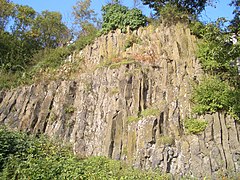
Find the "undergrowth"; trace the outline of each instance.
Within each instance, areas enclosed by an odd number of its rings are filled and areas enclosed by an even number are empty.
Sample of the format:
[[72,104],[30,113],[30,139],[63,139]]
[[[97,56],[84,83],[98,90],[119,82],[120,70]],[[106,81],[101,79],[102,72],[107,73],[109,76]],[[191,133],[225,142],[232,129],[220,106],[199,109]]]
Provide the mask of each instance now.
[[221,19],[216,22],[205,25],[198,23],[194,26],[193,31],[195,33],[197,28],[200,32],[196,35],[201,39],[199,39],[198,50],[197,55],[199,59],[206,76],[199,83],[195,85],[193,89],[192,100],[194,104],[193,111],[198,114],[204,114],[208,112],[220,112],[224,111],[229,113],[234,118],[239,121],[240,113],[240,103],[239,99],[240,91],[240,78],[239,73],[237,67],[237,60],[240,54],[240,46],[239,42],[234,45],[231,41],[231,34],[225,29],[223,25],[225,21]]
[[196,134],[200,133],[204,131],[208,124],[208,122],[203,120],[200,120],[192,118],[187,118],[189,119],[185,119],[184,122],[184,126],[187,132],[188,133],[192,134]]
[[51,141],[43,136],[38,137],[25,135],[27,134],[10,131],[5,128],[0,128],[0,179],[6,180],[15,179],[87,179],[133,179],[131,180],[140,179],[157,179],[161,180],[169,179],[168,175],[162,175],[153,171],[143,171],[134,169],[122,162],[109,159],[101,156],[97,157],[81,158],[74,155],[71,150],[71,146],[64,146],[61,142]]

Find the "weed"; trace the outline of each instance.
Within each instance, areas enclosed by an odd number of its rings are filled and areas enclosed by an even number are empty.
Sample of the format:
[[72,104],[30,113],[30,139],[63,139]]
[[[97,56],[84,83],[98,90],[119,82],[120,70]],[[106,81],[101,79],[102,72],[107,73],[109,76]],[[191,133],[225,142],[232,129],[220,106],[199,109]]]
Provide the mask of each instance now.
[[140,120],[141,118],[137,116],[130,116],[127,118],[127,122],[130,123],[136,122]]
[[115,87],[110,90],[110,94],[113,95],[118,94],[120,92],[119,89],[120,88]]
[[65,113],[70,114],[75,113],[73,112],[77,109],[71,105],[69,106],[64,109],[65,111]]
[[208,124],[209,123],[204,120],[200,120],[192,118],[188,118],[190,119],[185,119],[184,122],[184,127],[186,128],[187,132],[188,133],[193,134],[197,134],[202,132],[203,131],[204,131]]
[[146,109],[142,111],[140,116],[142,117],[155,116],[159,116],[160,112],[160,110],[158,109],[157,109],[150,108]]
[[53,112],[51,112],[50,117],[49,115],[48,121],[51,123],[55,122],[57,119],[57,115]]
[[132,34],[129,36],[128,37],[125,43],[124,49],[127,50],[125,49],[129,48],[133,46],[133,44],[137,44],[141,43],[141,39],[135,35],[133,34]]
[[159,144],[168,145],[170,146],[174,144],[174,138],[169,136],[161,136],[158,140],[158,142]]

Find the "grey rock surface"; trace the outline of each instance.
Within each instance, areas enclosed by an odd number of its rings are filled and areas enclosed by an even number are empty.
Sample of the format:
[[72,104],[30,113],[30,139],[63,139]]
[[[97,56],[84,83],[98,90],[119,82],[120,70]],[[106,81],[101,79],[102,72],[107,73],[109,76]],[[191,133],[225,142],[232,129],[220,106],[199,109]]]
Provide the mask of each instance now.
[[[160,27],[155,29],[151,27],[132,32],[132,34],[110,33],[97,39],[94,44],[88,46],[82,51],[71,56],[75,62],[80,58],[84,58],[86,67],[89,71],[79,74],[74,80],[64,81],[53,81],[48,84],[44,82],[7,91],[0,92],[0,124],[4,124],[14,129],[40,133],[72,143],[74,152],[83,156],[107,156],[114,159],[123,160],[136,167],[144,169],[156,168],[163,172],[167,172],[180,176],[188,175],[200,178],[209,177],[217,179],[219,173],[240,173],[240,167],[240,124],[224,113],[207,114],[199,118],[208,120],[208,126],[205,131],[197,135],[190,135],[185,133],[182,121],[191,114],[191,82],[199,80],[202,73],[201,67],[195,55],[196,39],[190,34],[190,30],[179,25],[175,27]],[[134,43],[132,47],[124,48],[127,38],[133,34],[141,40],[139,44]],[[108,58],[116,58],[118,64],[107,66],[100,66]],[[136,62],[124,64],[119,59],[136,60]],[[90,70],[93,66],[98,68]]]

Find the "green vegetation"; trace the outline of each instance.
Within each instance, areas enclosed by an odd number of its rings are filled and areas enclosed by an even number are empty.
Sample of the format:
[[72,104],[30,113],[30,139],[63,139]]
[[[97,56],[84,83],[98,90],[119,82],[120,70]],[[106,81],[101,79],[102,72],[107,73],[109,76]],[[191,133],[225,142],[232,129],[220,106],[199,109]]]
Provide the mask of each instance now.
[[50,141],[45,137],[41,136],[37,138],[33,136],[27,136],[26,134],[9,131],[4,128],[0,128],[0,179],[4,179],[8,180],[13,179],[133,179],[131,180],[140,179],[138,180],[145,179],[169,179],[168,175],[161,175],[155,172],[149,171],[150,172],[144,171],[136,170],[119,161],[111,160],[105,157],[96,157],[84,158],[80,159],[72,154],[70,147],[64,146],[60,142]]
[[142,117],[155,116],[159,116],[160,114],[160,113],[159,109],[149,108],[144,110],[143,110],[140,115]]
[[73,112],[77,109],[72,105],[69,106],[64,109],[65,111],[65,113],[70,114],[75,113]]
[[[88,0],[77,2],[73,13],[75,20],[75,24],[81,26],[78,30],[78,34],[73,37],[73,28],[71,31],[62,21],[62,16],[59,12],[44,11],[38,13],[30,7],[16,4],[8,0],[0,0],[1,7],[0,12],[1,17],[0,22],[0,89],[7,89],[35,82],[41,79],[47,80],[51,80],[58,76],[63,77],[69,77],[74,70],[81,65],[74,62],[64,62],[67,57],[72,54],[75,49],[80,50],[92,42],[97,36],[98,29],[96,28],[94,18],[96,15],[93,10],[89,9],[90,1]],[[69,45],[69,43],[73,38],[77,41],[73,44]],[[73,70],[69,70],[69,68],[73,68]]]
[[239,76],[236,64],[236,62],[239,56],[240,52],[239,42],[234,44],[230,41],[232,35],[228,31],[224,25],[226,21],[225,19],[220,19],[215,23],[209,24],[204,26],[199,24],[198,28],[200,29],[198,36],[201,38],[198,48],[198,56],[202,65],[203,69],[207,75],[199,84],[195,85],[193,93],[192,98],[194,105],[193,110],[195,113],[202,114],[209,112],[223,111],[227,112],[233,116],[237,120],[240,116],[240,104],[239,100],[240,86]]
[[102,13],[103,20],[101,32],[103,34],[105,34],[113,30],[119,29],[123,32],[127,32],[127,28],[128,26],[130,30],[135,30],[139,28],[141,26],[145,26],[146,24],[146,18],[142,13],[140,10],[135,8],[130,10],[125,6],[122,5],[118,3],[115,3],[113,4],[110,3],[102,7],[102,9],[103,15]]
[[137,63],[137,62],[133,60],[123,59],[122,60],[118,62],[114,62],[114,58],[113,58],[111,59],[110,59],[103,61],[95,67],[98,68],[104,68],[109,67],[111,69],[115,69],[121,67],[119,66],[130,64]]
[[137,44],[139,44],[141,41],[141,39],[135,35],[133,34],[132,34],[129,36],[128,37],[126,41],[125,48],[123,49],[127,50],[125,49],[132,47],[134,43]]
[[48,120],[51,124],[52,123],[56,121],[57,119],[57,115],[53,112],[51,112],[49,117]]
[[130,116],[127,118],[127,122],[130,123],[134,122],[138,122],[141,118],[137,116]]
[[185,119],[184,122],[184,126],[187,131],[187,133],[195,134],[202,133],[200,132],[204,131],[208,124],[209,123],[203,120],[193,119],[195,118],[188,118],[190,119]]
[[143,118],[151,116],[158,116],[160,115],[160,111],[159,109],[149,108],[147,109],[146,109],[141,112],[140,111],[138,116],[130,116],[127,118],[127,122],[129,123],[136,122],[142,119]]
[[179,23],[177,22],[184,23],[188,23],[189,21],[189,16],[187,12],[188,11],[180,10],[176,5],[172,4],[168,4],[163,8],[161,9],[161,13],[160,22],[164,24],[165,25],[173,25]]
[[162,136],[158,139],[158,143],[161,144],[170,146],[174,144],[174,138],[169,136]]
[[167,6],[174,6],[182,12],[186,12],[189,14],[193,15],[197,15],[199,14],[205,9],[206,5],[209,5],[211,1],[205,0],[156,0],[142,0],[142,1],[144,5],[148,5],[149,7],[154,9],[156,14],[161,16],[162,10],[163,9]]
[[195,88],[193,92],[193,98],[192,98],[195,105],[193,109],[194,112],[199,114],[203,114],[203,113],[208,111],[213,112],[215,112],[219,110],[229,110],[229,108],[232,104],[231,99],[232,101],[232,90],[231,90],[229,85],[225,82],[216,77],[211,77],[207,78],[203,78],[205,79],[197,86]]

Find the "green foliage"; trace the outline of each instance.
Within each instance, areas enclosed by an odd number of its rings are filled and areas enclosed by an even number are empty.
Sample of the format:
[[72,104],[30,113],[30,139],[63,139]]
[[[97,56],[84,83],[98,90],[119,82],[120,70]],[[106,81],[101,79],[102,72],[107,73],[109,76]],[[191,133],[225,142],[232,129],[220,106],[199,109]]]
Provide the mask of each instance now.
[[87,24],[87,22],[84,26],[84,31],[81,31],[79,35],[77,40],[76,41],[74,46],[75,46],[77,50],[81,50],[86,47],[86,46],[90,44],[96,39],[98,35],[98,31],[96,27],[95,27],[91,24]]
[[[7,0],[0,0],[0,72],[0,88],[10,88],[25,84],[32,83],[34,77],[38,71],[42,71],[43,68],[58,68],[62,63],[64,58],[72,51],[67,48],[60,48],[55,50],[43,49],[44,48],[55,48],[69,40],[69,30],[63,23],[61,14],[54,12],[44,11],[40,14],[37,15],[36,11],[32,7],[15,4]],[[8,22],[11,18],[11,24]]]
[[137,116],[130,116],[127,118],[127,122],[130,123],[136,122],[140,120],[141,118]]
[[229,27],[230,31],[234,33],[239,35],[240,29],[240,1],[238,0],[232,0],[230,5],[234,7],[233,14],[234,14],[234,18],[231,21]]
[[239,43],[233,44],[231,41],[231,33],[228,33],[224,25],[226,21],[225,19],[219,19],[216,23],[212,23],[205,26],[200,25],[201,32],[197,36],[201,38],[198,48],[198,56],[202,65],[203,69],[208,75],[209,78],[204,79],[198,86],[194,88],[193,97],[193,102],[195,103],[194,112],[201,114],[207,112],[226,111],[230,114],[236,119],[239,119],[240,112],[239,105],[239,90],[240,88],[239,77],[236,65],[236,61],[239,56],[240,52]]
[[10,0],[0,0],[0,31],[5,29],[10,20],[10,16],[11,18],[14,14],[14,5],[11,1],[10,3]]
[[70,38],[69,31],[67,27],[62,21],[62,16],[61,14],[57,12],[43,11],[42,13],[37,16],[32,27],[32,31],[36,37],[42,48],[54,48],[58,47],[58,46],[66,43]]
[[192,34],[199,38],[204,38],[202,37],[203,35],[203,31],[205,27],[205,26],[202,22],[198,21],[192,21],[189,25],[189,27],[191,31]]
[[0,179],[72,179],[133,179],[131,180],[140,179],[169,179],[168,175],[161,175],[155,172],[151,172],[136,170],[119,161],[111,160],[105,157],[92,157],[85,159],[80,159],[73,155],[70,148],[54,141],[50,141],[46,138],[42,136],[38,138],[20,133],[12,132],[2,128],[0,130]]
[[189,16],[187,12],[180,9],[176,5],[172,4],[168,4],[161,9],[161,13],[160,17],[161,21],[164,25],[173,25],[179,22],[184,23],[188,23],[189,20]]
[[142,1],[144,5],[148,5],[149,7],[154,9],[157,15],[161,15],[162,9],[166,6],[170,5],[171,6],[176,6],[179,10],[183,11],[187,11],[189,15],[190,14],[197,15],[199,14],[205,9],[206,5],[210,4],[211,1],[205,0],[156,0],[142,0]]
[[125,49],[129,48],[133,46],[133,44],[139,44],[141,41],[141,39],[135,35],[133,34],[132,34],[129,36],[128,37],[125,44]]
[[199,85],[195,87],[193,94],[192,99],[195,105],[193,109],[194,112],[197,113],[202,114],[208,111],[213,112],[219,111],[220,110],[224,110],[228,111],[230,106],[232,105],[232,100],[231,102],[232,96],[232,91],[228,84],[227,83],[220,80],[219,78],[215,77],[208,77],[210,78],[205,78]]
[[174,138],[169,136],[162,136],[158,139],[158,143],[161,144],[170,146],[174,144]]
[[25,71],[21,72],[20,71],[14,72],[10,72],[3,69],[1,69],[0,72],[0,89],[9,89],[14,88],[19,86],[28,84],[33,83],[33,81],[30,75],[26,72]]
[[34,49],[34,41],[29,38],[31,37],[25,37],[24,41],[17,38],[17,37],[11,34],[6,32],[0,31],[0,47],[1,45],[0,52],[0,68],[3,69],[13,72],[25,69],[31,62],[31,59],[33,55],[36,51],[36,49]]
[[65,59],[71,54],[71,49],[67,47],[58,47],[60,48],[52,49],[46,49],[42,51],[38,51],[40,52],[34,56],[34,61],[38,63],[34,66],[35,70],[50,68],[56,68],[63,64]]
[[160,114],[160,113],[159,109],[148,108],[148,109],[143,110],[141,113],[141,117],[155,116],[159,116]]
[[27,138],[25,134],[19,133],[13,133],[15,132],[9,133],[6,128],[2,127],[0,129],[0,172],[1,172],[4,166],[8,161],[11,156],[12,155],[26,153],[28,147],[28,143],[26,140]]
[[128,26],[131,29],[129,30],[134,30],[140,27],[141,26],[145,26],[146,22],[146,18],[142,13],[141,11],[135,8],[130,10],[125,6],[124,6],[117,3],[115,4],[108,4],[102,7],[102,12],[103,12],[102,16],[103,18],[103,22],[101,32],[103,34],[109,33],[107,32],[118,29],[122,30],[122,32],[126,32]]
[[198,48],[198,52],[197,54],[199,58],[204,70],[208,73],[210,74],[219,75],[223,77],[223,75],[227,77],[229,76],[233,76],[237,74],[236,67],[235,68],[230,66],[230,62],[235,62],[240,53],[240,51],[239,44],[233,45],[232,45],[230,41],[231,37],[231,34],[227,34],[224,30],[221,29],[222,24],[221,20],[215,24],[209,24],[205,26],[202,30],[202,40]]
[[51,112],[49,117],[48,120],[51,124],[52,123],[56,121],[58,117],[57,116],[54,112]]
[[160,112],[159,109],[149,108],[147,109],[146,109],[141,112],[139,112],[138,116],[130,116],[127,118],[127,122],[129,123],[136,122],[143,118],[151,116],[159,116]]
[[70,114],[75,113],[73,112],[77,109],[73,106],[71,105],[69,106],[64,109],[65,111],[65,113]]
[[74,17],[74,24],[78,26],[78,32],[82,33],[87,32],[89,32],[87,28],[86,30],[86,26],[90,25],[93,26],[99,23],[99,21],[97,17],[97,15],[93,9],[91,9],[91,0],[78,0],[75,6],[73,6],[73,13],[72,13]]
[[185,119],[184,122],[184,126],[186,129],[188,133],[197,134],[202,132],[203,131],[204,131],[208,124],[209,123],[203,120],[194,119],[192,118],[188,118],[190,119]]

